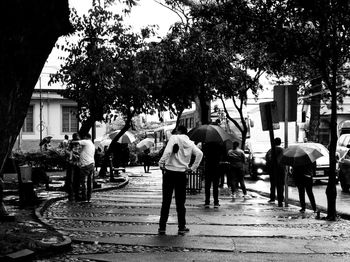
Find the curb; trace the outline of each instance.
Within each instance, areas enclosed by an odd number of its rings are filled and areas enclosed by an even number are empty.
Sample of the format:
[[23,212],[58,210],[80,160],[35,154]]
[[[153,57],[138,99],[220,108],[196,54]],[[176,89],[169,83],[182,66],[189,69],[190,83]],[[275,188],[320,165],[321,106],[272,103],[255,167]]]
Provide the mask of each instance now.
[[[71,249],[72,240],[68,236],[62,235],[63,241],[59,243],[50,244],[46,244],[42,243],[41,244],[44,249],[38,252],[33,251],[29,249],[25,249],[8,254],[2,257],[0,257],[1,261],[7,262],[8,261],[31,261],[37,256],[41,257],[46,255],[55,253],[60,252]],[[43,214],[47,208],[51,205],[56,202],[67,198],[67,196],[61,196],[46,200],[41,204],[34,210],[34,217],[40,221],[40,223],[51,230],[57,231],[55,228],[48,224],[47,220],[43,218]],[[112,190],[121,188],[125,186],[129,183],[129,177],[124,175],[125,181],[117,184],[117,185],[109,187],[93,189],[92,193],[93,192],[100,192]]]

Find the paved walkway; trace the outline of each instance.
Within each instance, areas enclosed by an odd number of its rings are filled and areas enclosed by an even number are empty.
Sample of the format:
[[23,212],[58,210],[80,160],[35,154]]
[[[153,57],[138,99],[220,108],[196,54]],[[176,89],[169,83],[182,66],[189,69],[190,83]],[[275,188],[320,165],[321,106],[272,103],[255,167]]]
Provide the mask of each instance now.
[[[249,193],[250,199],[238,198],[232,200],[227,189],[221,189],[220,194],[220,206],[217,210],[212,206],[208,209],[203,208],[204,194],[188,195],[187,200],[187,223],[191,231],[185,236],[177,236],[177,220],[175,207],[173,202],[171,209],[166,236],[157,236],[158,221],[161,202],[161,173],[159,169],[154,167],[151,174],[144,174],[141,167],[126,168],[132,174],[129,178],[129,183],[125,188],[111,191],[93,193],[92,203],[72,203],[65,200],[57,201],[46,209],[42,218],[44,222],[67,234],[74,242],[79,244],[74,251],[61,257],[62,261],[69,258],[88,259],[99,261],[209,261],[229,260],[242,261],[330,261],[344,261],[350,259],[350,222],[346,220],[340,220],[336,222],[330,222],[320,219],[315,219],[315,214],[309,210],[304,214],[298,213],[299,207],[292,205],[280,208],[273,204],[267,203],[267,198],[254,192]],[[81,245],[85,245],[85,249],[81,251]]]
[[[336,206],[338,215],[340,215],[350,220],[350,193],[343,193],[339,184],[337,187],[337,195]],[[326,184],[318,185],[317,184],[313,186],[313,191],[315,196],[317,207],[325,213],[327,209],[327,197],[325,193],[327,185]],[[253,191],[268,197],[270,189],[270,184],[265,182],[261,180],[256,181],[246,180],[246,184],[247,188]],[[299,205],[299,199],[297,187],[289,186],[288,191],[288,196],[290,203]],[[306,195],[306,202],[310,209],[308,197]]]

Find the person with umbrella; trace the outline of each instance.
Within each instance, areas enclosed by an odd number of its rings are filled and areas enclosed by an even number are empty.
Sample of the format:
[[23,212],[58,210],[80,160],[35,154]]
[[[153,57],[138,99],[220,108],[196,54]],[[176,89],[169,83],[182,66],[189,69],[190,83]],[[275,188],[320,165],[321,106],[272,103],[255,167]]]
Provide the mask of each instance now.
[[316,170],[316,160],[323,155],[316,146],[313,145],[313,143],[302,143],[304,144],[290,146],[285,150],[281,159],[282,163],[292,166],[292,172],[299,194],[299,199],[301,207],[300,212],[304,213],[306,208],[305,197],[305,190],[309,198],[313,210],[316,214],[317,210],[316,203],[312,188],[313,186],[313,176]]
[[44,146],[43,147],[44,151],[47,151],[51,149],[52,148],[51,143],[52,136],[47,136],[46,138],[45,136],[39,144],[40,147]]
[[214,208],[218,208],[220,206],[219,201],[218,195],[219,187],[219,182],[221,174],[219,166],[220,161],[222,158],[223,146],[216,142],[207,142],[209,143],[204,143],[203,147],[203,151],[205,159],[204,164],[205,162],[205,169],[204,173],[205,181],[205,202],[204,204],[205,208],[209,208],[210,204],[210,198],[211,184],[213,188],[213,192]]
[[[163,154],[159,162],[159,166],[163,171],[162,196],[162,205],[160,215],[158,234],[161,235],[165,235],[166,231],[166,226],[169,214],[169,211],[172,199],[173,192],[175,189],[175,198],[178,221],[178,234],[182,235],[188,232],[189,230],[186,226],[186,220],[185,216],[186,212],[185,204],[186,198],[186,185],[187,181],[186,172],[195,172],[203,156],[202,152],[187,135],[187,128],[183,126],[179,126],[175,134],[171,136],[166,146]],[[191,167],[189,165],[193,154],[195,159]]]
[[148,148],[144,150],[143,153],[142,159],[143,163],[144,171],[146,173],[150,173],[150,168],[151,162],[150,149]]
[[137,149],[144,152],[141,155],[141,161],[143,162],[144,170],[145,173],[150,173],[149,169],[150,169],[151,162],[150,149],[153,145],[154,147],[154,139],[150,138],[146,138],[142,140],[136,145],[136,147]]
[[293,170],[292,171],[295,182],[298,189],[299,197],[299,199],[301,207],[300,212],[304,213],[306,208],[305,197],[305,190],[307,194],[311,205],[314,212],[316,213],[317,211],[316,203],[312,188],[313,186],[313,180],[312,178],[315,172],[316,168],[316,162],[315,162],[307,164],[298,166],[293,166]]

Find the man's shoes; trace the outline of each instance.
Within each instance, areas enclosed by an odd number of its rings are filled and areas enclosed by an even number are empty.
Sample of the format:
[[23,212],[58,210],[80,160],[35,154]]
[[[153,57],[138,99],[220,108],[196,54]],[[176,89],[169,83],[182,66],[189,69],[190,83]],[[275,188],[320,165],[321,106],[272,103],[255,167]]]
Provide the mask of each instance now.
[[298,211],[301,213],[305,213],[305,208],[303,208]]
[[209,208],[211,206],[209,204],[205,203],[204,206],[205,208]]
[[278,207],[283,207],[283,203],[278,203]]
[[267,203],[274,203],[276,201],[272,199],[271,199],[267,201],[269,202]]
[[166,230],[164,229],[159,228],[158,231],[158,235],[165,235],[166,234]]
[[190,231],[190,229],[186,227],[182,227],[184,228],[179,228],[178,233],[178,235],[184,235]]
[[219,203],[215,203],[217,204],[214,204],[214,208],[219,208],[220,204]]

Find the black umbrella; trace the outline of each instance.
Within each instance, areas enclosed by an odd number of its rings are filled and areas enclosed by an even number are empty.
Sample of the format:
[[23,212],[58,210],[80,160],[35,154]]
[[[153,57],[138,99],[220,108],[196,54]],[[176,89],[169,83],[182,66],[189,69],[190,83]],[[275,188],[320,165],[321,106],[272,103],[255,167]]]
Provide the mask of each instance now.
[[48,137],[44,137],[40,143],[39,146],[42,146],[51,142],[52,136],[46,136]]
[[195,128],[189,131],[188,135],[190,139],[196,142],[209,143],[214,142],[218,143],[222,143],[226,141],[227,140],[231,140],[232,136],[225,131],[224,129],[217,125],[214,125],[210,124],[208,125],[203,125]]

